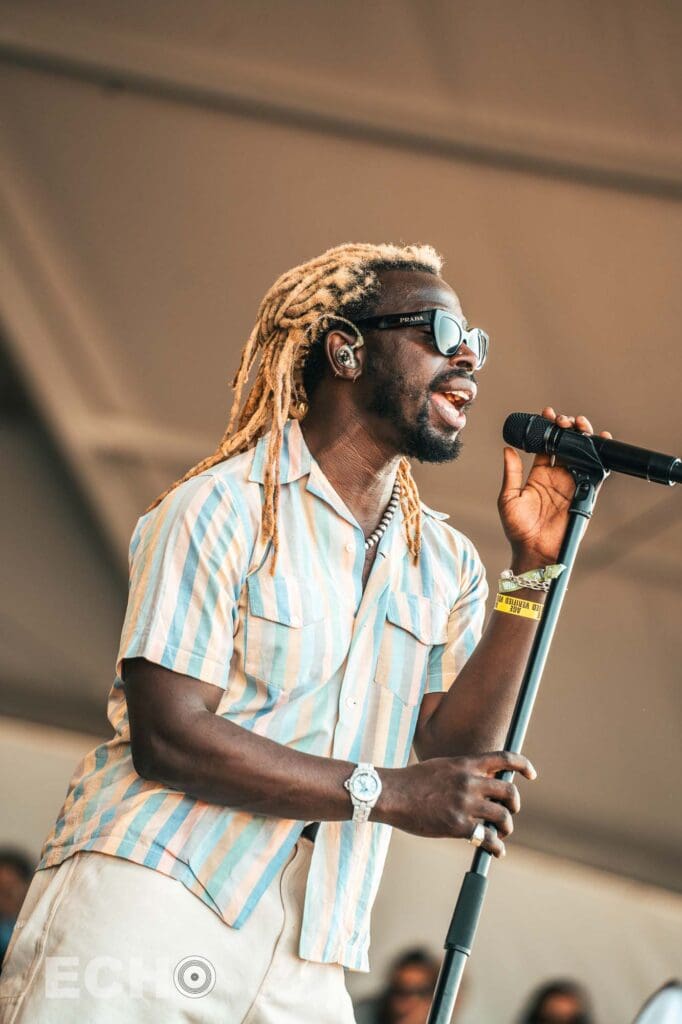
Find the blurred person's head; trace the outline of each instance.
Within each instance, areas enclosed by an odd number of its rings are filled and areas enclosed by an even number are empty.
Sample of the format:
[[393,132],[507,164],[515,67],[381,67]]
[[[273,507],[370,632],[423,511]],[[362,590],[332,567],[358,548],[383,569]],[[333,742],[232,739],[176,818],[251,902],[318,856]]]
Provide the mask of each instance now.
[[593,1016],[589,998],[585,990],[575,982],[568,980],[554,980],[544,984],[532,994],[529,1005],[521,1020],[521,1024],[593,1024]]
[[23,852],[17,849],[6,847],[0,849],[0,917],[16,918],[18,914],[24,899],[34,872],[34,865],[30,857]]
[[24,853],[16,848],[0,848],[0,965],[6,951],[14,924],[27,892],[33,874],[34,866],[30,858]]
[[636,1017],[634,1024],[678,1024],[682,1019],[682,981],[672,980],[665,984],[654,993],[649,998]]
[[377,1016],[378,1024],[425,1024],[430,1006],[439,970],[439,961],[424,949],[416,948],[401,954],[391,966],[387,987],[382,996]]
[[[263,539],[272,541],[276,557],[280,453],[287,419],[305,420],[304,429],[326,433],[322,444],[337,432],[349,445],[363,443],[379,449],[387,461],[395,461],[408,546],[416,559],[421,543],[421,508],[408,457],[430,462],[452,461],[460,450],[459,434],[466,421],[464,409],[475,396],[474,370],[478,362],[468,344],[472,344],[456,293],[440,276],[442,260],[430,245],[342,244],[283,274],[264,296],[233,383],[235,393],[228,426],[216,451],[196,465],[151,504],[149,511],[180,483],[253,446],[261,435],[270,432],[264,476]],[[427,323],[418,315],[438,310],[443,333],[434,320]]]

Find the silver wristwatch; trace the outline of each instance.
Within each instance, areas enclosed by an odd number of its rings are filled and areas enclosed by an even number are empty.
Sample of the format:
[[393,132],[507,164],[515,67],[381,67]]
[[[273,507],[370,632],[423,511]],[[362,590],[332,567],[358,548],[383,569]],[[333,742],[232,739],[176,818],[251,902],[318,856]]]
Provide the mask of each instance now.
[[382,784],[380,778],[373,765],[369,763],[360,763],[355,768],[351,776],[343,784],[349,792],[354,809],[351,821],[358,823],[368,821],[371,812],[378,800],[382,790]]

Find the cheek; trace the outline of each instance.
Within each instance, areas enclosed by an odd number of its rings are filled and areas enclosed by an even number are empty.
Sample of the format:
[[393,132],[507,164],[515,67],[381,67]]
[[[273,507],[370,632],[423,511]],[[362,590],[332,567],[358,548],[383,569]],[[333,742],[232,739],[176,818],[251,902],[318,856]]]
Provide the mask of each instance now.
[[381,387],[394,396],[422,404],[428,398],[431,382],[447,368],[447,360],[426,346],[411,344],[397,344],[392,347],[386,346],[371,359],[369,368],[375,386]]
[[406,392],[411,397],[420,402],[428,401],[431,391],[432,382],[443,370],[442,359],[422,359],[405,365],[404,374],[404,379],[406,387]]

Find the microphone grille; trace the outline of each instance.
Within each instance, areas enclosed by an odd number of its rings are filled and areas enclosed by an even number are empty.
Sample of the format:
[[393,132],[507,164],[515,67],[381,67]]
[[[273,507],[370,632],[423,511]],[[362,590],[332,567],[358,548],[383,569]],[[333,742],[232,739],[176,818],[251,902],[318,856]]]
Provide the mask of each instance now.
[[530,453],[539,453],[545,450],[544,442],[547,428],[552,426],[551,421],[539,415],[524,413],[512,413],[507,418],[503,427],[503,438],[507,444]]

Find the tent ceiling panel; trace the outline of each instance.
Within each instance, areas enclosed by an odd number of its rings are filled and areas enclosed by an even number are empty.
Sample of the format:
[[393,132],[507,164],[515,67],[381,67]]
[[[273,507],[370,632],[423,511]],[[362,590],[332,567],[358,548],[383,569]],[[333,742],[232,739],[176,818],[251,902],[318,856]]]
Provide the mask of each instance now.
[[202,0],[189,6],[180,0],[153,0],[142,5],[126,0],[112,7],[103,0],[63,0],[58,10],[47,0],[3,0],[4,46],[13,55],[39,54],[86,69],[109,67],[119,81],[123,67],[141,80],[164,79],[219,93],[259,108],[290,108],[300,114],[405,131],[423,131],[443,141],[457,141],[475,151],[532,155],[536,159],[612,170],[627,162],[632,173],[680,180],[680,22],[675,7],[660,0],[643,7],[634,0],[604,0],[599,4],[529,1],[520,6],[489,0],[469,10],[442,0],[386,0],[368,5],[356,0],[337,6],[301,0],[282,5],[263,0],[245,5],[238,0]]

